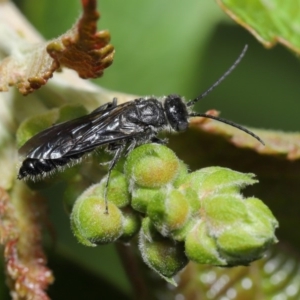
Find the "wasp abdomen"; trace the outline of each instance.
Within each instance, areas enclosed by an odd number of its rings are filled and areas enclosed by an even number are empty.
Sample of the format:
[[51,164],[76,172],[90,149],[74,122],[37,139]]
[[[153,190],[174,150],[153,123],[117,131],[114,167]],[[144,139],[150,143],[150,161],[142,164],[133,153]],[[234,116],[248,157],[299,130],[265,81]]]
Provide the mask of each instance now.
[[58,167],[62,167],[66,165],[71,161],[79,159],[83,154],[68,157],[64,157],[56,159],[39,159],[29,158],[25,159],[19,171],[18,178],[18,179],[22,179],[26,177],[34,177],[48,173],[58,168]]
[[35,176],[42,173],[51,171],[53,168],[54,167],[45,160],[43,160],[37,159],[28,158],[24,160],[22,165],[19,171],[18,178],[19,179],[23,179],[24,177],[31,176]]

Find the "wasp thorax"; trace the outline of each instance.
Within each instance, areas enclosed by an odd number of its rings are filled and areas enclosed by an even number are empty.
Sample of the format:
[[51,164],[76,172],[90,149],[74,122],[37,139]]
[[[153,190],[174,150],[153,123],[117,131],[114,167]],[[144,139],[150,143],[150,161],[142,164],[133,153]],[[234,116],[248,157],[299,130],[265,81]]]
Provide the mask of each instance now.
[[172,128],[176,131],[185,131],[188,127],[188,114],[186,106],[179,95],[170,95],[166,97],[164,104],[165,113],[167,117],[168,121]]

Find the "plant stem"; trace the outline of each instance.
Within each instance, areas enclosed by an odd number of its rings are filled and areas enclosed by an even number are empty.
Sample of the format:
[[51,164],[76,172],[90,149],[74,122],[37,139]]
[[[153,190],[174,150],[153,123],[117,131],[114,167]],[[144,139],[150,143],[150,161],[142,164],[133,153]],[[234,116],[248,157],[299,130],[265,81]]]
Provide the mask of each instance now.
[[146,283],[144,280],[143,273],[140,269],[138,259],[136,255],[132,246],[130,245],[125,245],[120,243],[116,243],[116,248],[128,278],[131,283],[134,294],[134,299],[140,300],[141,299],[145,300],[150,299],[150,294],[151,294],[148,290]]

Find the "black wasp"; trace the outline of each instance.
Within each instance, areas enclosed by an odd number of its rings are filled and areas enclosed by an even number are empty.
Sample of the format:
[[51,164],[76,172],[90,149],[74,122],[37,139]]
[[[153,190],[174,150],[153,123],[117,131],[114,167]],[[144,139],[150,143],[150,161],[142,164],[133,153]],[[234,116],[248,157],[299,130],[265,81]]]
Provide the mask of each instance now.
[[205,92],[196,98],[186,103],[183,98],[178,95],[169,95],[158,99],[154,97],[141,98],[118,105],[115,97],[112,102],[101,106],[87,115],[79,118],[55,125],[37,134],[30,139],[20,148],[19,153],[26,157],[19,171],[18,179],[29,178],[33,180],[48,174],[69,164],[76,163],[86,154],[101,146],[106,146],[109,153],[114,154],[109,166],[106,187],[109,181],[110,173],[122,155],[126,155],[138,145],[154,142],[155,143],[164,143],[157,136],[160,131],[166,130],[178,132],[187,130],[189,123],[189,118],[199,116],[213,119],[228,124],[241,130],[252,136],[262,143],[262,140],[252,132],[241,126],[230,121],[217,117],[201,113],[194,112],[190,109],[197,102],[209,93],[236,67],[243,57],[247,49],[246,45],[237,59],[229,69]]

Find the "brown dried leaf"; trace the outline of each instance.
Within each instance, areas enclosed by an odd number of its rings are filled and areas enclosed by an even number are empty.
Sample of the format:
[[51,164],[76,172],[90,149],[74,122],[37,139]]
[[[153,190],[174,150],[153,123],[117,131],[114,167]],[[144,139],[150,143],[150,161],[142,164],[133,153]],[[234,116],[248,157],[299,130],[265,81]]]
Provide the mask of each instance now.
[[72,29],[59,38],[53,41],[47,46],[47,50],[50,56],[60,65],[73,69],[78,73],[80,77],[85,79],[90,78],[96,78],[102,75],[104,69],[108,67],[112,63],[114,54],[114,47],[109,44],[110,39],[110,35],[108,31],[103,31],[97,32],[96,23],[99,17],[99,14],[96,10],[96,0],[82,0],[84,12],[82,16]]
[[2,189],[0,191],[0,215],[1,219],[0,226],[0,241],[5,247],[5,256],[7,280],[13,299],[24,299],[45,300],[49,299],[45,291],[49,285],[53,282],[52,272],[46,266],[46,258],[41,246],[42,237],[40,224],[45,220],[45,208],[44,201],[36,194],[32,192],[21,182],[13,190],[11,197]]
[[40,87],[45,84],[49,78],[51,78],[54,71],[57,70],[58,66],[54,60],[50,57],[46,51],[44,43],[39,45],[24,47],[22,51],[21,56],[17,56],[13,55],[6,58],[1,62],[0,67],[0,91],[7,91],[9,86],[16,85],[20,92],[25,95],[32,92]]
[[[226,125],[222,123],[214,121],[210,119],[200,118],[193,118],[190,123],[190,127],[194,129],[222,136],[231,143],[240,148],[250,148],[256,152],[264,155],[279,156],[288,160],[295,160],[300,159],[300,133],[290,133],[277,131],[253,129],[249,129],[259,136],[265,143],[265,145],[260,144],[257,140],[241,131],[231,126]],[[211,115],[218,116],[218,111],[212,110],[206,113]]]
[[62,67],[66,67],[74,70],[83,78],[95,78],[101,76],[104,70],[113,62],[114,50],[113,46],[109,44],[110,36],[108,31],[103,31],[97,32],[96,23],[100,15],[96,10],[96,0],[82,0],[83,10],[83,14],[76,24],[67,32],[53,41],[35,45],[29,45],[24,41],[20,48],[20,43],[16,43],[17,49],[13,49],[12,54],[1,62],[0,67],[0,91],[7,91],[9,86],[16,85],[20,92],[25,95],[32,92],[47,83],[48,79],[52,77],[54,71]]

